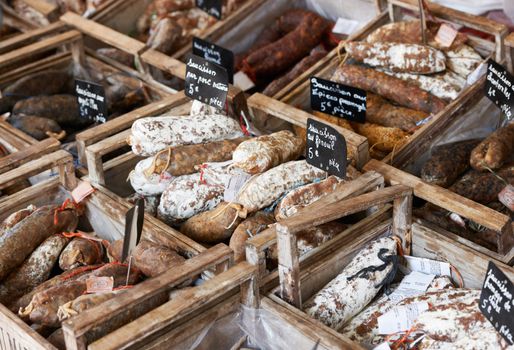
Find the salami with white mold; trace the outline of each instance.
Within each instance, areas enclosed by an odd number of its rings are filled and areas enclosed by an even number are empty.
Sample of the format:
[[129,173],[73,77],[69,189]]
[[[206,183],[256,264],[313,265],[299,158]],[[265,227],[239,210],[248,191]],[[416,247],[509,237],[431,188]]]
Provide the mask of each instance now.
[[238,193],[235,202],[242,204],[249,213],[255,212],[272,204],[286,193],[298,187],[312,182],[318,179],[325,179],[328,173],[310,165],[304,160],[299,161],[293,161],[282,164],[263,173],[254,176],[248,180]]
[[304,311],[309,315],[336,330],[343,326],[373,300],[390,274],[394,271],[394,263],[392,257],[396,256],[396,241],[388,237],[384,237],[372,242],[358,253],[339,275],[304,303]]

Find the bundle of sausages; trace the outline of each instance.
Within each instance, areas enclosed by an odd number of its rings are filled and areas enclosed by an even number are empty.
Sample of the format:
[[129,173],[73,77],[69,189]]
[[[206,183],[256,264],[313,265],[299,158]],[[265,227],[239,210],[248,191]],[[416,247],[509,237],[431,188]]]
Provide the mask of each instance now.
[[450,47],[441,47],[434,38],[440,24],[429,23],[429,45],[422,45],[419,21],[389,23],[379,28],[369,35],[366,41],[358,42],[346,42],[344,46],[347,54],[353,63],[343,65],[337,68],[331,80],[367,91],[367,99],[366,124],[351,123],[351,128],[369,139],[371,157],[380,159],[405,143],[410,135],[430,116],[438,113],[443,110],[448,102],[456,99],[465,86],[468,77],[482,61],[482,57],[470,46],[465,45],[466,37],[459,34]]
[[250,48],[236,56],[235,71],[241,70],[253,80],[258,86],[265,87],[263,93],[269,96],[273,96],[282,89],[325,56],[336,43],[330,41],[330,31],[334,24],[309,10],[294,9],[287,12],[277,19],[272,25],[263,30],[258,39]]
[[[337,190],[339,185],[361,175],[350,166],[347,180],[331,176],[300,159],[304,154],[305,140],[286,130],[252,138],[243,135],[239,125],[235,120],[221,112],[203,107],[200,102],[194,101],[189,116],[166,115],[140,119],[133,124],[129,141],[135,154],[152,157],[140,161],[130,176],[130,181],[137,194],[156,204],[157,217],[168,224],[176,227],[185,235],[200,243],[208,245],[224,242],[228,242],[235,252],[237,261],[244,260],[244,244],[248,238],[265,230],[269,225],[294,215],[303,208]],[[320,245],[345,229],[346,225],[335,222],[299,234],[299,249],[302,254]],[[270,261],[277,261],[276,250],[269,252]]]
[[[430,157],[423,165],[421,171],[421,179],[428,183],[446,188],[462,196],[514,217],[514,212],[499,201],[499,193],[508,185],[514,185],[514,124],[511,123],[498,129],[483,140],[473,140],[461,141],[442,145],[435,147]],[[467,225],[463,222],[454,222],[444,210],[433,206],[427,206],[418,212],[423,217],[430,221],[435,221],[451,231],[474,241],[493,250],[497,250],[495,234],[488,230],[473,230],[477,226],[471,222]]]
[[[0,302],[37,329],[54,330],[59,327],[62,321],[114,297],[141,280],[142,276],[153,277],[182,263],[185,259],[176,252],[168,247],[145,240],[141,241],[132,252],[132,269],[128,274],[128,264],[120,262],[123,244],[122,240],[110,244],[91,233],[75,232],[82,210],[79,206],[66,203],[61,206],[49,205],[38,208],[31,205],[8,216],[0,225]],[[113,290],[95,291],[94,284],[98,278],[107,278],[112,280]],[[56,334],[51,338],[59,338]]]
[[[3,91],[0,100],[0,113],[11,112],[7,121],[17,128],[38,140],[50,137],[63,138],[65,142],[72,141],[74,133],[83,129],[94,122],[80,117],[78,104],[74,89],[74,78],[80,78],[75,76],[67,70],[47,70],[41,72],[30,74],[7,86]],[[133,78],[110,72],[97,72],[90,70],[94,76],[93,80],[97,81],[104,86],[108,108],[109,118],[113,118],[141,105],[147,100],[146,93],[140,82]]]

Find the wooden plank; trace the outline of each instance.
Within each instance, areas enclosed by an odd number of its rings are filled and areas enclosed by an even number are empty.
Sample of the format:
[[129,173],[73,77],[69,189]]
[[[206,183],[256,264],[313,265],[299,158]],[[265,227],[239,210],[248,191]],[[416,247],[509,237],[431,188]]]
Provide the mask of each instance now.
[[0,53],[4,53],[12,50],[17,49],[28,44],[32,43],[42,37],[64,30],[65,26],[63,22],[56,22],[41,28],[35,29],[25,33],[20,34],[8,39],[0,41]]
[[[318,117],[296,108],[261,94],[257,93],[248,98],[248,106],[279,118],[295,125],[306,128],[307,124],[307,119],[310,118],[327,124],[327,122]],[[356,166],[359,170],[369,159],[368,142],[366,138],[353,132],[335,125],[330,125],[333,127],[342,135],[343,135],[347,143],[347,147],[351,149],[356,156]]]
[[68,12],[61,16],[60,20],[69,25],[76,28],[86,35],[90,36],[103,42],[109,45],[131,54],[134,55],[139,55],[146,48],[145,44],[139,41],[100,24],[87,19],[81,16],[71,12]]
[[54,21],[59,11],[59,9],[58,5],[54,4],[51,3],[44,0],[20,0],[24,3],[29,7],[30,7],[41,14],[45,17],[51,21]]
[[146,63],[172,75],[184,80],[186,72],[186,66],[183,62],[152,49],[149,49],[140,55],[141,60]]
[[12,140],[17,139],[19,143],[12,141],[11,145],[15,151],[21,150],[21,149],[30,145],[36,144],[38,141],[32,137],[26,134],[20,130],[14,127],[9,123],[3,120],[0,120],[0,127],[2,130],[2,134],[0,135],[0,139],[5,140],[7,144],[9,142],[6,140]]
[[81,40],[81,33],[77,31],[72,30],[37,42],[26,46],[19,49],[8,52],[4,54],[0,55],[0,67],[20,61],[42,52],[48,51],[55,48],[71,43],[75,41]]
[[206,269],[227,260],[231,254],[231,250],[227,246],[220,244],[197,256],[187,260],[182,264],[171,270],[166,271],[157,278],[149,279],[133,287],[129,293],[125,293],[114,299],[108,302],[88,310],[87,315],[84,313],[64,322],[62,326],[66,336],[65,338],[67,347],[75,346],[73,340],[85,336],[88,332],[101,327],[107,328],[110,321],[114,318],[131,314],[132,320],[151,310],[146,310],[145,304],[153,298],[168,292],[189,279],[201,273]]
[[87,348],[91,350],[110,349],[124,349],[135,346],[140,346],[144,345],[144,337],[150,337],[160,330],[166,328],[200,308],[214,301],[232,289],[237,288],[243,282],[249,279],[256,269],[244,261],[223,273],[195,288],[191,289],[187,289],[177,294],[173,299],[149,312],[123,327],[98,340]]
[[505,40],[506,50],[506,61],[508,68],[511,73],[514,73],[514,33],[511,33],[511,34],[507,36]]
[[54,138],[48,138],[26,148],[2,158],[0,158],[0,174],[6,172],[15,168],[26,162],[33,160],[40,157],[45,154],[58,150],[60,146],[60,142]]
[[409,255],[411,251],[412,239],[412,233],[411,229],[412,221],[412,204],[413,200],[412,193],[406,196],[394,199],[393,210],[393,233],[401,239],[402,246],[404,254]]
[[279,278],[281,282],[280,297],[300,309],[302,309],[302,299],[300,291],[301,286],[299,256],[296,235],[292,234],[288,227],[279,223],[276,226],[278,257],[279,262],[278,267]]

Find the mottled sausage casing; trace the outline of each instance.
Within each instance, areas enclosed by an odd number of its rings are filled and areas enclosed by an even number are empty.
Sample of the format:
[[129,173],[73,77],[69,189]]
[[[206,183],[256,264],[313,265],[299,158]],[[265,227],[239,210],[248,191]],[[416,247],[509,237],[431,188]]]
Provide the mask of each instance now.
[[226,139],[232,139],[239,138],[244,136],[239,124],[235,119],[219,114],[213,115],[171,116],[166,116],[143,118],[134,122],[132,126],[132,132],[130,136],[130,142],[133,151],[136,155],[145,156],[151,156],[169,147],[184,145],[197,144]]
[[472,151],[470,161],[472,167],[477,170],[486,170],[486,167],[492,169],[498,169],[505,163],[513,159],[514,159],[514,123],[510,123],[510,124],[497,130],[490,135],[483,141]]
[[283,195],[293,189],[299,186],[310,183],[317,179],[322,179],[326,177],[326,172],[323,171],[308,164],[304,159],[300,161],[293,161],[282,164],[263,173],[254,176],[243,186],[237,196],[235,202],[242,204],[249,213],[255,212],[272,204]]
[[[304,311],[309,315],[336,330],[340,328],[367,305],[378,293],[384,281],[393,270],[393,261],[386,262],[386,257],[396,255],[396,240],[386,237],[372,242],[358,253],[339,275],[304,303]],[[368,271],[365,268],[383,266],[385,267],[380,269],[375,268]]]
[[57,122],[51,119],[36,116],[21,114],[11,115],[8,120],[11,125],[38,140],[42,140],[51,136],[55,137],[59,137],[62,132],[61,128]]
[[27,206],[27,207],[9,215],[0,225],[0,237],[3,233],[3,232],[11,228],[33,213],[37,208],[33,205],[32,205]]
[[383,98],[377,95],[370,93],[367,94],[366,109],[366,121],[372,123],[387,127],[398,128],[406,132],[411,132],[417,128],[417,123],[427,118],[428,114],[427,113],[408,108],[393,105]]
[[234,151],[233,156],[234,166],[250,174],[254,174],[261,173],[283,163],[296,159],[304,152],[304,141],[289,131],[284,130],[268,135],[261,136],[242,142]]
[[47,238],[56,233],[67,232],[75,230],[78,222],[77,211],[72,209],[59,210],[59,207],[51,206],[45,206],[40,208],[4,233],[0,238],[0,280],[3,280],[12,270],[18,266]]
[[57,261],[61,252],[68,242],[67,238],[61,235],[52,235],[39,245],[25,261],[22,265],[12,272],[0,285],[0,303],[5,304],[13,301],[27,293],[48,279],[52,269]]
[[219,243],[231,237],[232,234],[241,221],[246,217],[246,211],[241,205],[234,203],[221,202],[216,208],[196,215],[187,220],[181,227],[180,231],[185,235],[197,242],[212,244]]
[[75,237],[66,247],[59,257],[59,267],[63,270],[69,270],[81,266],[98,264],[102,262],[103,258],[103,247],[101,242],[79,237]]
[[162,18],[158,23],[156,27],[151,34],[146,44],[151,48],[163,53],[169,55],[173,54],[180,44],[182,36],[182,27],[170,18]]
[[380,43],[352,42],[345,42],[345,48],[349,55],[356,60],[371,66],[384,68],[390,71],[419,74],[430,74],[440,72],[446,69],[445,56],[442,52],[428,46],[414,44]]
[[273,76],[285,71],[308,54],[313,48],[319,44],[325,31],[330,27],[330,23],[318,15],[314,13],[302,10],[294,10],[294,15],[302,19],[300,23],[291,31],[280,39],[261,48],[250,54],[243,62],[243,70],[248,76],[257,78]]
[[168,270],[174,268],[184,262],[185,258],[180,255],[175,251],[165,246],[148,241],[141,241],[133,251],[133,262],[136,268],[138,268],[146,277],[155,277]]
[[291,191],[280,201],[274,211],[276,220],[280,221],[295,214],[300,210],[305,207],[320,199],[324,196],[334,191],[339,181],[338,177],[331,176],[320,182],[306,185]]
[[214,185],[201,182],[200,173],[189,175],[185,175],[174,179],[167,189],[162,195],[158,210],[158,218],[171,225],[177,224],[201,212],[215,208],[222,200],[225,189],[223,185]]
[[246,260],[245,249],[245,242],[250,238],[265,230],[267,227],[275,222],[273,215],[271,213],[267,213],[263,211],[259,211],[239,224],[233,233],[230,239],[229,246],[234,252],[234,259],[236,263]]
[[352,123],[352,126],[357,133],[367,138],[370,146],[380,151],[391,152],[396,149],[397,149],[407,142],[410,134],[399,128],[393,127],[389,127],[367,122],[365,123]]
[[423,112],[436,114],[445,108],[446,103],[433,95],[421,89],[414,84],[388,75],[373,69],[355,65],[347,64],[338,68],[331,79],[336,82],[362,89],[382,96],[400,105]]
[[63,321],[69,318],[79,314],[84,311],[93,307],[101,304],[104,302],[113,298],[117,295],[124,292],[124,290],[95,294],[88,294],[82,295],[71,301],[64,304],[59,307],[58,311],[58,315],[59,321]]
[[470,167],[468,161],[472,150],[477,145],[479,141],[475,140],[463,141],[439,146],[434,149],[431,156],[421,169],[421,177],[423,181],[431,184],[440,186],[445,188],[453,184],[458,177]]
[[[127,276],[128,267],[125,265],[115,263],[108,264],[90,273],[83,275],[77,279],[66,283],[49,288],[34,295],[29,305],[24,309],[19,311],[21,315],[29,314],[32,322],[50,326],[58,327],[60,323],[57,314],[59,307],[75,299],[84,293],[87,289],[86,280],[91,277],[113,277],[114,281],[114,287],[125,285]],[[136,269],[132,269],[128,282],[130,285],[135,284],[139,280],[140,274]]]

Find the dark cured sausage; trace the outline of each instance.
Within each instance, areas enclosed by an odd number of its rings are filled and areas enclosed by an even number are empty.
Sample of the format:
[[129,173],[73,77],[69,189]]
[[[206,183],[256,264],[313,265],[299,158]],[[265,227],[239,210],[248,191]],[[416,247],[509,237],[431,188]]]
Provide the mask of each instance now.
[[355,65],[346,64],[336,70],[332,78],[336,82],[369,91],[384,97],[403,106],[423,112],[436,114],[445,108],[445,102],[433,95],[423,90],[411,83],[388,75],[373,69]]
[[134,266],[140,270],[145,276],[152,277],[156,276],[164,272],[177,266],[185,261],[186,259],[173,250],[165,246],[148,241],[141,241],[136,247],[133,252]]
[[75,209],[66,209],[62,210],[58,207],[49,205],[42,207],[10,229],[6,231],[0,239],[0,280],[4,279],[12,270],[18,266],[47,238],[53,234],[75,230],[78,222],[78,217]]
[[[248,56],[243,62],[243,71],[251,78],[267,77],[276,75],[283,72],[309,54],[312,49],[319,44],[325,31],[330,27],[330,23],[321,17],[314,13],[302,10],[294,10],[290,15],[301,20],[298,26],[295,26],[294,29],[280,39],[261,48]],[[291,21],[296,25],[296,20]]]
[[497,130],[489,136],[474,149],[471,155],[470,162],[472,167],[477,170],[486,170],[483,166],[493,169],[498,169],[506,162],[514,158],[514,122]]

